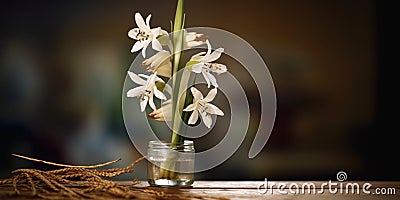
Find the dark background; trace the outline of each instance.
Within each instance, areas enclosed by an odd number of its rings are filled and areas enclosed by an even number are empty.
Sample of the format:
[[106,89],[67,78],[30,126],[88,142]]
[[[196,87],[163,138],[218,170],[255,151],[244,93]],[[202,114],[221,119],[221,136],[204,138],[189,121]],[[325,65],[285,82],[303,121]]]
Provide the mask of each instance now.
[[[186,0],[186,27],[206,26],[220,28],[239,35],[255,47],[267,64],[274,80],[278,104],[276,122],[272,135],[263,151],[254,159],[247,159],[247,153],[257,127],[254,121],[243,145],[227,162],[212,170],[197,174],[197,179],[261,180],[265,178],[281,180],[334,180],[337,172],[342,170],[346,171],[350,180],[400,180],[399,164],[394,164],[398,156],[395,123],[395,104],[391,103],[395,82],[391,75],[392,69],[397,67],[390,59],[388,31],[389,23],[388,10],[392,6],[383,1],[361,0],[314,0],[296,1],[292,0],[260,1],[255,0],[239,1],[194,1]],[[126,33],[135,26],[133,15],[138,11],[145,15],[152,14],[151,26],[159,26],[168,31],[175,12],[175,1],[153,1],[13,1],[1,3],[0,64],[1,101],[0,124],[0,178],[9,177],[12,169],[24,167],[36,167],[44,169],[49,167],[14,158],[9,154],[16,153],[57,162],[75,164],[91,164],[103,162],[121,157],[122,161],[114,166],[123,167],[139,156],[132,145],[124,127],[121,109],[121,94],[126,72],[136,55],[129,52],[133,42]],[[227,68],[241,80],[249,96],[258,95],[238,65]],[[124,179],[138,178],[145,179],[146,175],[145,163],[140,163],[134,174],[120,177]],[[260,104],[255,97],[250,102],[252,117],[257,119]],[[209,143],[197,142],[198,149],[205,149]]]

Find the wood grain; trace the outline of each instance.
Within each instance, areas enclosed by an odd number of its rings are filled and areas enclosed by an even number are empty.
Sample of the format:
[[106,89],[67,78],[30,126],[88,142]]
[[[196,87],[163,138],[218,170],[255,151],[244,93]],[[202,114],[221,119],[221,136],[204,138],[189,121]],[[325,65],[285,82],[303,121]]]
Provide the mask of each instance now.
[[[192,187],[186,188],[169,188],[149,187],[146,181],[142,181],[141,183],[132,187],[132,190],[135,190],[139,193],[143,191],[148,190],[165,194],[165,197],[169,197],[182,194],[186,197],[192,195],[194,199],[275,199],[279,200],[288,199],[296,199],[300,200],[311,199],[321,200],[342,199],[364,199],[368,200],[379,199],[400,199],[400,182],[376,182],[360,181],[354,182],[348,181],[342,182],[344,186],[348,183],[357,183],[361,188],[363,184],[370,183],[371,187],[369,188],[370,194],[365,194],[360,187],[360,194],[346,194],[344,188],[341,195],[339,189],[336,194],[332,194],[326,186],[322,189],[323,184],[328,182],[316,181],[300,181],[296,182],[278,181],[269,181],[268,186],[274,185],[273,189],[264,194],[259,192],[258,187],[265,183],[262,181],[196,181]],[[318,191],[322,194],[317,194],[309,193],[305,189],[305,194],[280,194],[277,188],[277,185],[286,185],[286,189],[281,190],[285,192],[290,193],[288,187],[292,184],[296,184],[301,187],[305,183],[314,183],[316,187],[316,191]],[[37,197],[30,197],[8,196],[4,194],[11,193],[13,192],[12,185],[0,185],[0,198],[5,199],[41,199]],[[383,188],[387,189],[390,188],[394,188],[395,194],[388,194],[384,195],[373,194],[376,190]],[[154,196],[147,196],[143,193],[143,199],[154,199]],[[118,181],[122,184],[129,184],[132,182],[126,181]]]

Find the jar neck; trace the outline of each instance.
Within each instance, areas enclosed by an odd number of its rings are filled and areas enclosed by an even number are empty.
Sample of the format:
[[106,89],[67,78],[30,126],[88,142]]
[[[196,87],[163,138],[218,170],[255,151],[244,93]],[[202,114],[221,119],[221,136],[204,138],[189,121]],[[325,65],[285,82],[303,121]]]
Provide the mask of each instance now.
[[148,147],[154,149],[172,149],[194,149],[194,145],[193,141],[187,140],[185,140],[181,143],[177,143],[173,144],[169,141],[159,141],[153,140],[155,141],[149,141]]

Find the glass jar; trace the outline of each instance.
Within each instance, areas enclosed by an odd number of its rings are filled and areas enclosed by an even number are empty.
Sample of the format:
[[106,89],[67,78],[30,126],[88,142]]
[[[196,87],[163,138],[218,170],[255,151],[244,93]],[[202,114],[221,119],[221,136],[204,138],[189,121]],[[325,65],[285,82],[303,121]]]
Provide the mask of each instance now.
[[189,186],[193,184],[194,180],[194,163],[195,151],[193,141],[186,140],[182,143],[172,145],[170,142],[160,141],[150,141],[148,147],[147,157],[148,161],[148,183],[152,186],[161,186],[165,187],[182,186]]

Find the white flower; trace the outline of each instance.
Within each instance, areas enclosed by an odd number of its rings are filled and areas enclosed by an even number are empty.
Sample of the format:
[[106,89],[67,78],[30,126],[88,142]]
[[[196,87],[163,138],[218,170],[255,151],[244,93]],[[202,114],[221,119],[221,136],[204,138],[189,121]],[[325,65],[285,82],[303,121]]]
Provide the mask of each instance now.
[[164,104],[158,109],[149,114],[148,115],[149,118],[152,118],[158,121],[172,121],[172,107],[171,100],[168,100],[162,103]]
[[204,123],[207,128],[210,128],[212,123],[212,119],[211,114],[223,116],[225,114],[218,107],[210,103],[213,100],[217,93],[217,88],[211,89],[207,96],[204,99],[202,93],[194,87],[192,87],[191,90],[192,94],[194,98],[193,103],[187,106],[183,111],[193,111],[188,121],[188,124],[195,124],[198,119],[199,112]]
[[219,87],[216,81],[216,78],[209,72],[213,72],[219,74],[226,72],[227,70],[226,66],[222,64],[214,63],[210,63],[216,60],[220,57],[224,50],[225,49],[221,48],[216,49],[212,54],[211,51],[211,46],[208,40],[206,40],[207,45],[208,49],[207,53],[203,52],[197,54],[193,56],[192,57],[189,62],[188,61],[187,67],[191,67],[191,71],[195,73],[202,73],[208,85],[209,89],[211,84],[215,87]]
[[199,34],[195,32],[187,32],[185,29],[185,41],[184,46],[185,44],[185,49],[197,46],[204,44],[205,44],[204,38],[204,34]]
[[[127,92],[127,97],[138,97],[140,100],[141,111],[143,112],[144,111],[148,101],[150,106],[153,110],[157,110],[153,100],[153,95],[160,99],[166,100],[166,96],[156,87],[156,81],[164,83],[164,81],[158,77],[157,77],[156,73],[155,73],[150,76],[142,74],[137,75],[132,72],[128,71],[128,73],[133,82],[138,83],[136,84],[142,85],[141,86],[131,89]],[[147,81],[141,78],[140,77],[146,78],[148,80]],[[167,87],[167,84],[164,85]]]
[[145,57],[145,52],[148,45],[152,42],[152,48],[156,50],[158,49],[162,49],[162,47],[160,43],[157,39],[158,36],[168,34],[167,32],[163,30],[159,27],[151,29],[150,27],[150,23],[151,15],[148,15],[146,19],[146,23],[145,24],[143,17],[139,14],[141,13],[136,13],[135,16],[135,21],[138,27],[139,28],[135,28],[131,29],[128,33],[128,36],[133,39],[137,40],[135,44],[133,46],[131,50],[131,52],[135,52],[143,48],[142,53],[143,57]]
[[[147,71],[152,72],[157,72],[158,75],[170,78],[172,73],[171,53],[168,51],[163,49],[158,46],[156,46],[157,53],[151,57],[147,59],[142,62],[142,66],[143,66],[147,67]],[[198,34],[195,32],[187,32],[185,29],[185,48],[190,48],[196,46],[201,45],[205,43],[206,42],[201,39],[205,36],[202,34]],[[172,48],[172,44],[169,44],[170,42],[167,36],[163,36],[163,38],[162,38],[165,44]]]
[[171,55],[170,52],[162,49],[161,50],[151,57],[143,61],[141,65],[147,67],[147,71],[152,72],[157,72],[157,74],[166,77],[171,77],[172,70],[172,66],[170,58]]

